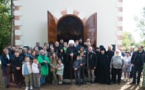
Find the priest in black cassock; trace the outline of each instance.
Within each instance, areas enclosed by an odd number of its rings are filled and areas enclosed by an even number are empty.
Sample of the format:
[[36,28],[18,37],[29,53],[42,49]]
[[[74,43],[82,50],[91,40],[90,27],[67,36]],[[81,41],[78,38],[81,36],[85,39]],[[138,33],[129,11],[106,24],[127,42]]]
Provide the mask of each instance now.
[[74,79],[74,76],[73,63],[76,59],[76,57],[78,53],[77,48],[75,46],[74,40],[69,40],[69,44],[68,42],[69,47],[67,48],[66,53],[67,57],[64,63],[64,82],[71,82],[71,84]]

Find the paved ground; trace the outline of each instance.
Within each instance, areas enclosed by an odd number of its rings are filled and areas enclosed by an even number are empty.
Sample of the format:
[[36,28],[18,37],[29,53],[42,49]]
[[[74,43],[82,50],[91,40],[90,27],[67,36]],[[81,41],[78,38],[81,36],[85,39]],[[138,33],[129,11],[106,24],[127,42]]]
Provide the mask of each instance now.
[[[89,84],[80,86],[72,85],[52,85],[48,84],[41,87],[41,90],[145,90],[145,88],[141,88],[140,86],[132,85],[131,85],[128,83],[122,82],[121,85],[116,84],[114,85],[108,85],[94,84],[95,85]],[[0,90],[25,90],[24,86],[23,88],[16,89],[15,87],[10,87],[9,89],[5,89],[4,86],[4,85],[1,74],[1,69],[0,72]]]
[[[58,85],[48,85],[42,86],[41,90],[145,90],[145,88],[142,88],[138,86],[132,86],[128,84],[122,83],[124,84],[119,85],[115,84],[117,85],[108,85],[110,86],[106,85],[95,84],[93,85],[89,84],[80,86],[72,85],[60,85],[62,86]],[[21,88],[17,89],[13,87],[12,87],[8,89],[6,89],[4,88],[2,83],[1,82],[0,89],[1,90],[25,90],[24,86],[23,88]]]

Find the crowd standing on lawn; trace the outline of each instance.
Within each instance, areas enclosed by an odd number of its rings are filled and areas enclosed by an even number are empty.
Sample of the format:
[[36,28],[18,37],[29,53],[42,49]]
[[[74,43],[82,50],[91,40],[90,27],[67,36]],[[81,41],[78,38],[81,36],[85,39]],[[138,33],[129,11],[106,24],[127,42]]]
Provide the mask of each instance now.
[[[5,88],[9,88],[11,82],[15,83],[16,87],[16,88],[20,88],[22,86],[26,86],[25,90],[31,90],[35,88],[39,90],[41,89],[39,88],[48,82],[50,82],[53,84],[64,84],[71,83],[75,82],[77,86],[78,85],[86,84],[86,82],[94,83],[107,84],[107,85],[116,84],[116,82],[119,86],[121,82],[122,73],[124,73],[124,79],[126,82],[130,81],[130,78],[134,78],[131,84],[135,84],[139,85],[140,81],[140,77],[143,69],[143,64],[145,61],[145,54],[143,46],[139,46],[137,52],[136,50],[135,52],[133,47],[131,47],[129,52],[124,52],[123,53],[121,49],[116,49],[116,51],[113,51],[111,45],[108,46],[107,52],[105,48],[102,44],[100,47],[92,47],[91,42],[90,44],[90,39],[87,39],[86,42],[82,42],[82,39],[76,40],[77,41],[71,40],[68,41],[70,42],[64,42],[62,38],[59,43],[57,40],[55,43],[50,42],[48,43],[44,43],[43,47],[40,46],[39,42],[37,42],[35,47],[34,48],[28,47],[29,46],[23,48],[13,47],[8,47],[4,48],[3,52],[5,52],[1,56],[1,63],[2,75],[4,80],[5,86]],[[138,73],[137,79],[136,77],[136,73]]]

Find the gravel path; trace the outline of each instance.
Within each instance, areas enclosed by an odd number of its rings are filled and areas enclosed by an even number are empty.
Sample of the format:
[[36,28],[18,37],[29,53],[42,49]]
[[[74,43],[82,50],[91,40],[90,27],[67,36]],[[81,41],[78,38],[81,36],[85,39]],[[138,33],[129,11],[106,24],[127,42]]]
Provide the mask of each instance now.
[[[121,85],[116,84],[110,85],[95,84],[91,84],[87,83],[89,84],[79,86],[75,85],[52,85],[48,84],[41,87],[41,90],[145,90],[145,88],[141,88],[140,86],[134,85],[130,85],[128,81],[128,83],[122,82]],[[25,90],[25,87],[19,88],[18,89],[14,87],[10,87],[9,89],[5,89],[4,86],[3,82],[4,81],[0,80],[0,90]]]

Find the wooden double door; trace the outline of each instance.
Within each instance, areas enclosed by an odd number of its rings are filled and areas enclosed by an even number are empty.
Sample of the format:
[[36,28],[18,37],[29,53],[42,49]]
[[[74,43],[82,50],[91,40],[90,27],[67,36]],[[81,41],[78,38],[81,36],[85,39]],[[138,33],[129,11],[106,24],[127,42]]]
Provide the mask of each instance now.
[[95,47],[96,46],[97,34],[97,13],[92,14],[85,22],[78,17],[74,15],[66,15],[62,17],[56,22],[53,15],[48,11],[48,42],[53,42],[61,40],[59,39],[64,39],[62,40],[67,41],[71,39],[76,40],[80,39],[81,38],[82,38],[84,42],[85,40],[89,38],[91,40],[91,44]]

